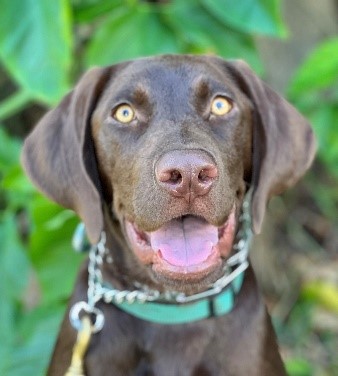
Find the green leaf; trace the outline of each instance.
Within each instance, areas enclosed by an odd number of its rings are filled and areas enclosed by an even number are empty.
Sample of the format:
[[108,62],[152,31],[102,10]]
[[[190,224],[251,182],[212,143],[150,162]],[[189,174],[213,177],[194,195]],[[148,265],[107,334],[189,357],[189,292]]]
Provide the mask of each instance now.
[[166,20],[170,27],[176,31],[180,38],[187,46],[188,52],[199,53],[213,53],[230,59],[241,58],[246,60],[257,70],[262,72],[262,67],[255,49],[252,38],[240,32],[235,31],[230,27],[223,24],[209,14],[196,1],[184,1],[176,0],[171,3],[166,12]]
[[318,280],[312,281],[305,284],[302,288],[302,297],[309,300],[313,301],[318,304],[331,311],[338,314],[338,286],[332,283]]
[[305,62],[299,69],[291,83],[288,91],[291,96],[300,96],[310,91],[321,89],[331,86],[338,80],[338,38],[334,38],[327,41],[322,44],[312,52]]
[[8,171],[15,165],[17,165],[21,146],[21,143],[16,139],[9,136],[3,127],[0,126],[0,176]]
[[28,180],[24,173],[20,164],[19,157],[22,144],[19,140],[9,136],[5,131],[4,128],[0,128],[0,193],[5,197],[6,207],[6,211],[12,211],[14,212],[26,206],[28,201],[35,191],[32,185]]
[[320,157],[335,176],[338,177],[338,172],[337,168],[338,164],[338,138],[337,127],[336,125],[338,121],[338,105],[335,106],[327,104],[322,104],[317,108],[313,109],[310,115],[311,120],[313,124],[315,132],[317,136],[319,147],[318,153]]
[[7,214],[0,220],[0,236],[1,240],[0,259],[0,294],[1,298],[0,311],[0,331],[1,335],[0,358],[0,374],[6,374],[6,370],[8,365],[12,349],[14,345],[15,325],[17,308],[19,297],[26,282],[27,278],[27,262],[21,246],[18,242],[14,217]]
[[32,94],[29,92],[25,90],[19,90],[4,100],[0,102],[0,121],[9,117],[15,114],[25,108],[32,99]]
[[7,375],[7,369],[15,340],[16,319],[20,298],[27,283],[29,267],[29,262],[18,236],[16,225],[16,220],[13,214],[9,212],[5,212],[0,218],[0,237],[1,241],[0,256],[0,294],[1,298],[0,311],[0,331],[1,335],[0,358],[0,375]]
[[64,307],[60,305],[50,305],[37,307],[35,310],[23,316],[17,331],[17,342],[15,347],[11,354],[7,371],[5,374],[9,376],[35,375],[46,375],[46,368],[48,364],[62,317],[64,313]]
[[0,0],[0,57],[3,63],[10,73],[25,90],[33,95],[37,99],[50,103],[56,102],[69,89],[68,74],[71,62],[71,50],[72,46],[70,8],[67,0],[54,1],[46,0],[14,0],[10,1]]
[[106,0],[98,0],[94,2],[91,1],[87,3],[86,1],[81,0],[73,5],[74,22],[85,23],[94,21],[97,17],[103,16],[115,9],[119,7],[123,4],[123,0],[112,0],[107,2]]
[[74,213],[64,209],[53,203],[38,194],[32,202],[33,222],[35,226],[32,233],[29,247],[32,261],[35,268],[42,291],[44,303],[64,300],[68,298],[81,262],[83,261],[83,256],[76,253],[72,250],[71,239],[76,225],[79,222]]
[[309,376],[313,375],[313,368],[312,366],[307,360],[299,358],[297,358],[287,359],[286,364],[287,374],[290,376]]
[[178,51],[178,44],[170,30],[162,23],[158,13],[150,6],[143,4],[136,7],[129,8],[125,7],[119,9],[110,17],[105,20],[100,26],[90,42],[88,48],[86,55],[86,66],[99,65],[106,65],[138,57],[164,53],[172,53]]
[[7,210],[11,210],[14,212],[23,208],[27,207],[27,202],[32,199],[35,193],[35,189],[22,170],[22,168],[19,163],[12,167],[6,174],[0,185],[0,188],[4,189],[7,200]]
[[201,0],[201,2],[212,15],[222,22],[244,32],[262,34],[272,36],[286,36],[286,31],[280,15],[280,0],[243,0],[239,1],[227,0]]
[[20,295],[20,293],[27,283],[29,264],[27,256],[19,239],[16,222],[14,215],[9,212],[5,212],[0,222],[0,237],[1,241],[0,260],[0,289],[2,290],[0,296],[6,296],[18,300]]
[[4,295],[0,285],[0,292],[2,300],[0,306],[0,327],[1,335],[0,358],[0,375],[7,375],[6,371],[7,371],[9,365],[13,347],[14,347],[15,337],[15,319],[16,311],[15,302]]

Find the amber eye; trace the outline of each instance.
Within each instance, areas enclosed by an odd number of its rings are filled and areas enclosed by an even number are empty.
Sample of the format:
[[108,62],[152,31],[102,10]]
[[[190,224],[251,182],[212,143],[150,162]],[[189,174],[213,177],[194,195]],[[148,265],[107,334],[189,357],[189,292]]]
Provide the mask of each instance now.
[[220,116],[225,115],[230,112],[233,106],[231,102],[231,101],[226,98],[221,96],[218,96],[214,98],[211,105],[211,113],[217,116]]
[[126,124],[130,123],[135,117],[135,113],[133,109],[130,105],[126,104],[120,104],[113,112],[113,117],[118,121],[121,123]]

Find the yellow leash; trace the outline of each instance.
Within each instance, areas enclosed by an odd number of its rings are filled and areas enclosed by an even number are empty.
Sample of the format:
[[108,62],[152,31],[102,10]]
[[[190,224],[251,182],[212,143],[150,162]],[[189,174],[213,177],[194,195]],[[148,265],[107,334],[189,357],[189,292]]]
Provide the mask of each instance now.
[[73,352],[72,357],[71,364],[66,373],[65,376],[85,376],[83,364],[85,355],[91,338],[92,332],[92,324],[90,319],[88,316],[84,316],[81,320],[82,326],[78,333],[76,342],[73,348]]

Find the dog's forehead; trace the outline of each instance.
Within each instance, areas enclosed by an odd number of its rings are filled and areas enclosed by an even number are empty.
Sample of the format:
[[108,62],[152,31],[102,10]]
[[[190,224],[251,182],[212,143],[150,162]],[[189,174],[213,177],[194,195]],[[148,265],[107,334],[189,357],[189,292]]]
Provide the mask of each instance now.
[[164,89],[168,95],[168,88],[173,88],[175,92],[181,92],[188,91],[198,86],[202,81],[211,84],[219,84],[227,87],[231,87],[231,80],[225,69],[220,67],[210,58],[206,56],[174,55],[165,55],[156,57],[140,59],[133,61],[128,64],[112,78],[110,86],[114,91],[118,91],[131,90],[141,88],[159,93]]

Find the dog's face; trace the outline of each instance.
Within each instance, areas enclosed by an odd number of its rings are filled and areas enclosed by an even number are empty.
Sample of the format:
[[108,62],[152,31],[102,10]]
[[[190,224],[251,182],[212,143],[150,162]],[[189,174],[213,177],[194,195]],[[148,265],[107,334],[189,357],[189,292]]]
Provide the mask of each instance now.
[[24,162],[28,172],[41,189],[58,202],[77,211],[85,222],[91,239],[96,241],[103,226],[101,204],[109,205],[112,217],[117,218],[121,231],[124,235],[124,250],[129,269],[135,267],[150,280],[167,288],[185,291],[201,290],[220,276],[224,261],[229,257],[238,226],[238,220],[244,195],[249,185],[254,185],[252,212],[254,230],[259,232],[267,200],[271,195],[280,193],[295,183],[308,167],[314,155],[314,143],[312,133],[307,123],[296,110],[260,81],[243,62],[228,62],[212,57],[174,56],[152,57],[89,72],[81,81],[73,93],[66,97],[59,107],[48,114],[26,142],[24,153]]
[[229,256],[235,234],[237,221],[247,182],[251,180],[252,128],[251,113],[252,105],[225,72],[201,59],[168,57],[130,63],[111,79],[97,105],[92,118],[92,134],[106,200],[112,200],[113,214],[119,221],[132,252],[143,265],[147,265],[153,278],[167,284],[177,284],[199,282],[208,283],[218,276],[222,269],[223,260]]

